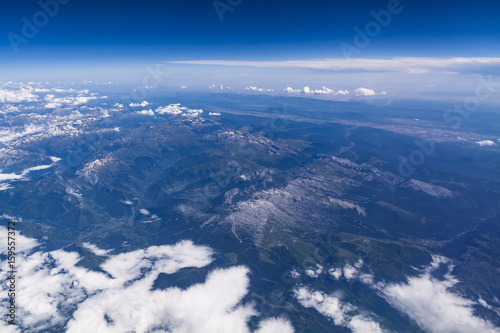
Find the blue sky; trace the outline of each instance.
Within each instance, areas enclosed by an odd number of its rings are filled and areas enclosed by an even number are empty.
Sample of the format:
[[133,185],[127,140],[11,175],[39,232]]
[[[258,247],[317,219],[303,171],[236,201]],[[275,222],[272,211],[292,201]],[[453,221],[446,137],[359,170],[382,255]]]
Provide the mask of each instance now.
[[[259,70],[254,67],[214,66],[174,65],[169,61],[212,60],[277,61],[334,58],[343,59],[346,55],[346,45],[355,46],[356,27],[366,34],[366,26],[375,21],[373,14],[394,9],[388,24],[380,25],[370,38],[368,43],[349,56],[361,59],[392,59],[398,57],[467,57],[496,58],[500,53],[500,3],[496,1],[437,1],[417,0],[365,1],[361,0],[343,1],[287,1],[217,0],[219,13],[213,0],[132,1],[54,0],[29,1],[20,0],[4,4],[2,10],[4,15],[0,21],[0,80],[20,78],[71,77],[90,75],[124,78],[128,75],[139,75],[148,64],[166,63],[172,73],[186,76],[210,72],[214,78],[225,75],[264,75],[270,70]],[[49,11],[54,9],[54,2],[59,8],[29,36],[22,33],[26,20],[32,23],[37,19],[43,20],[43,4],[49,4]],[[310,69],[293,69],[297,75],[315,77]],[[486,73],[496,73],[499,64],[487,67]],[[273,74],[288,76],[289,71],[276,69]],[[318,75],[325,75],[325,69],[320,67]],[[317,84],[329,83],[317,79]],[[350,69],[355,74],[361,69]]]

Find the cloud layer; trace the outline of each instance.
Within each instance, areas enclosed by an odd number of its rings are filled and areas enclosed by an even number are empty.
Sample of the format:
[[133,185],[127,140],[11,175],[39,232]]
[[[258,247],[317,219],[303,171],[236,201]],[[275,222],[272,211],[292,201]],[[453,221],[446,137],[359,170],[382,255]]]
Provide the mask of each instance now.
[[[454,332],[458,333],[479,332],[500,333],[500,329],[496,327],[490,322],[476,316],[473,307],[476,303],[451,290],[459,281],[451,275],[453,266],[449,260],[443,257],[435,256],[432,263],[420,276],[409,277],[407,283],[397,283],[381,284],[376,287],[384,298],[394,307],[416,321],[421,328],[429,332],[436,333]],[[442,265],[448,265],[448,272],[442,281],[434,277],[430,274]]]
[[[18,234],[19,245],[16,264],[19,275],[23,279],[18,281],[16,302],[18,319],[24,332],[37,332],[64,328],[68,332],[120,332],[133,331],[142,332],[155,330],[161,332],[249,332],[248,323],[249,318],[258,314],[251,303],[241,304],[249,288],[248,267],[238,266],[213,270],[208,274],[204,283],[194,284],[185,289],[173,287],[162,290],[152,288],[160,273],[171,274],[185,267],[203,267],[212,262],[213,251],[209,247],[196,245],[189,241],[182,241],[174,245],[152,246],[145,249],[112,255],[90,243],[81,244],[84,248],[105,259],[100,271],[92,271],[76,265],[82,259],[77,253],[58,250],[49,252],[37,251],[38,242]],[[260,322],[258,333],[277,332],[293,332],[290,322],[283,319],[269,318]],[[14,326],[6,327],[3,320],[0,324],[1,332],[19,332]],[[2,262],[1,278],[6,279],[7,263]],[[0,231],[2,245],[6,243],[6,230],[2,227]],[[6,286],[2,283],[2,302],[6,302]],[[5,308],[1,307],[0,314],[5,317]]]
[[333,295],[328,295],[325,293],[311,290],[305,287],[301,287],[295,290],[295,296],[303,307],[313,308],[322,314],[332,319],[335,325],[345,327],[350,329],[356,333],[383,333],[382,329],[378,323],[365,315],[359,313],[359,310],[355,306],[341,301],[340,297]]
[[344,71],[378,71],[401,72],[413,74],[424,74],[432,72],[442,72],[446,73],[464,72],[468,72],[485,68],[500,68],[500,58],[484,57],[451,57],[447,58],[429,57],[395,57],[388,59],[373,59],[353,58],[349,59],[339,58],[311,59],[284,61],[250,61],[228,60],[207,60],[173,61],[168,63],[203,65],[236,66],[242,66],[268,68],[301,68],[319,70]]

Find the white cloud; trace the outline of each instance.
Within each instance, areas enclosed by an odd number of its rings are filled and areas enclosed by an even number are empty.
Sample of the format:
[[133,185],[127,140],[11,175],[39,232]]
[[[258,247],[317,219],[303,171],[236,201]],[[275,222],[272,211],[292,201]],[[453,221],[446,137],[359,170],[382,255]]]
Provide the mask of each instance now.
[[147,216],[150,215],[152,214],[147,210],[145,209],[140,209],[140,213]]
[[258,333],[293,333],[294,331],[292,325],[286,319],[278,318],[268,318],[270,319],[263,320],[260,324],[259,329],[255,332]]
[[301,287],[295,290],[295,296],[302,306],[315,309],[322,314],[332,319],[335,325],[349,328],[356,333],[383,333],[382,329],[379,324],[372,319],[364,315],[360,314],[358,308],[348,303],[342,302],[340,298],[334,295],[328,295],[319,291],[313,291],[305,287]]
[[179,88],[182,89],[187,89],[189,88],[185,85],[183,85]]
[[379,92],[381,93],[376,93],[374,90],[366,88],[360,87],[356,89],[355,88],[354,93],[358,96],[370,96],[381,95],[385,95],[386,93],[385,91]]
[[[21,181],[28,181],[29,179],[27,176],[30,172],[35,171],[47,169],[53,166],[50,164],[48,165],[43,165],[32,167],[25,169],[19,174],[13,173],[5,174],[1,173],[2,170],[0,170],[0,178],[0,182]],[[9,184],[1,183],[0,184],[0,191],[3,190],[10,188],[11,187],[7,185]]]
[[[40,245],[35,239],[30,238],[26,237],[17,231],[16,238],[16,253],[23,254],[30,252],[31,250]],[[6,249],[7,241],[7,230],[4,226],[0,226],[0,238],[1,246],[3,253],[7,253]],[[1,217],[17,223],[18,219],[4,214]],[[5,269],[5,260],[0,264],[3,266],[2,269]],[[1,296],[4,297],[4,295]]]
[[75,197],[80,200],[81,198],[82,200],[83,196],[78,190],[68,187],[66,189],[66,193],[67,193]]
[[355,89],[354,92],[357,96],[372,96],[376,95],[375,91],[367,88],[360,87],[360,88]]
[[491,146],[495,145],[494,141],[490,140],[482,140],[484,141],[479,141],[475,143],[478,144],[481,146]]
[[476,57],[452,57],[448,58],[428,57],[396,57],[391,59],[355,58],[348,59],[342,58],[311,59],[284,61],[250,61],[228,60],[206,60],[184,61],[173,61],[169,63],[176,63],[202,65],[245,66],[267,68],[303,68],[319,70],[352,71],[382,71],[399,72],[419,74],[435,72],[449,73],[466,71],[484,67],[494,67],[498,68],[500,65],[500,58]]
[[9,104],[4,104],[6,105],[2,105],[0,110],[0,114],[4,114],[15,113],[21,112],[20,111],[19,107]]
[[[98,98],[94,96],[83,96],[81,93],[77,96],[72,96],[56,97],[52,94],[47,94],[44,99],[47,103],[43,106],[47,109],[52,109],[59,108],[65,105],[72,106],[76,106],[88,103],[91,99],[92,101]],[[88,94],[88,90],[83,91]]]
[[[421,328],[429,332],[436,333],[454,332],[458,333],[479,332],[500,332],[491,322],[475,316],[473,307],[476,303],[451,290],[459,281],[451,275],[454,266],[445,257],[434,256],[431,264],[420,276],[408,277],[407,283],[397,283],[377,284],[376,287],[384,298],[394,307],[416,321]],[[448,265],[448,272],[441,281],[430,274],[442,265]]]
[[30,85],[25,87],[20,87],[19,90],[13,90],[0,88],[0,103],[10,103],[29,102],[38,101],[38,95],[33,94],[34,90]]
[[[382,282],[374,283],[374,275],[360,272],[364,262],[360,260],[353,266],[348,264],[342,268],[330,268],[329,273],[337,280],[343,277],[348,280],[355,278],[375,289],[389,304],[415,321],[423,330],[434,333],[454,332],[458,333],[475,332],[500,332],[500,328],[496,327],[490,322],[476,316],[473,307],[478,304],[488,308],[488,304],[482,298],[477,302],[467,299],[451,289],[459,282],[452,274],[454,266],[449,259],[441,256],[433,256],[433,260],[429,266],[422,270],[420,275],[407,278],[407,282],[399,283]],[[316,294],[312,297],[310,292],[303,295],[310,295],[305,298],[310,306],[317,307],[319,312],[326,311],[321,303],[316,300],[322,298]],[[448,270],[442,279],[435,278],[432,273],[444,265]],[[334,314],[341,317],[338,308]]]
[[310,267],[306,269],[305,269],[304,273],[310,277],[317,278],[323,271],[323,266],[319,264],[318,264],[314,267]]
[[203,110],[199,109],[188,109],[185,113],[181,114],[184,116],[191,117],[197,117],[203,113]]
[[135,112],[138,114],[145,115],[154,116],[155,114],[153,110],[151,109],[147,110],[143,110]]
[[95,245],[87,242],[83,242],[85,243],[82,243],[82,246],[87,249],[93,253],[98,256],[105,256],[111,251],[109,250],[104,250],[99,248]]
[[[311,90],[310,93],[319,94],[334,94],[335,92],[335,91],[331,89],[324,86],[321,89]],[[304,93],[305,91],[305,86],[304,88]]]
[[291,93],[299,93],[302,91],[299,89],[293,89],[292,87],[288,86],[285,90],[286,92]]
[[261,92],[270,92],[274,91],[273,89],[259,88],[255,86],[250,86],[246,87],[246,90],[249,90]]
[[124,104],[116,103],[112,106],[116,107],[121,108],[125,107],[124,106]]
[[221,113],[215,112],[209,112],[209,115],[212,116],[221,116]]
[[308,86],[305,86],[301,89],[295,89],[289,86],[284,90],[288,93],[301,93],[312,95],[334,95],[332,96],[341,95],[345,95],[349,94],[349,90],[339,90],[335,91],[335,90],[323,86],[319,89],[312,89]]
[[164,114],[179,115],[190,117],[196,117],[202,114],[204,110],[198,109],[190,109],[186,107],[180,105],[180,103],[176,103],[178,104],[171,104],[167,106],[160,107],[156,109],[156,113],[160,114]]
[[330,268],[328,272],[329,272],[329,274],[333,276],[336,280],[339,280],[343,273],[342,270],[343,269],[338,267],[336,268]]
[[[91,271],[77,265],[81,258],[77,253],[60,250],[48,252],[34,251],[39,244],[18,234],[19,244],[17,262],[18,275],[23,277],[23,283],[19,283],[16,301],[19,324],[23,332],[53,331],[57,326],[65,326],[67,332],[124,332],[128,331],[211,332],[248,332],[248,319],[258,314],[250,303],[241,304],[243,297],[248,294],[249,282],[249,270],[243,266],[212,270],[207,276],[205,282],[192,285],[184,289],[174,287],[153,290],[153,285],[160,273],[171,274],[188,267],[203,267],[212,262],[213,251],[209,247],[195,245],[189,241],[183,241],[173,245],[152,246],[144,249],[112,255],[88,243],[82,245],[99,254],[108,255],[108,259],[100,266],[104,272]],[[293,332],[290,323],[284,319],[268,318],[260,323],[259,333],[276,332]],[[4,280],[7,275],[6,262],[1,262],[0,278]],[[1,284],[0,289],[2,301],[6,301],[6,284]],[[6,230],[2,226],[0,236],[1,244],[6,244]],[[0,315],[5,316],[5,308],[1,307]]]
[[180,103],[176,103],[178,104],[171,104],[163,107],[159,107],[156,109],[156,113],[163,114],[170,114],[175,115],[182,114],[183,111],[187,109],[188,108],[182,107],[181,108]]
[[486,301],[481,298],[479,298],[478,301],[479,304],[484,307],[488,309],[493,310],[493,307],[488,304],[487,303]]
[[134,107],[145,107],[149,105],[150,103],[146,101],[142,101],[141,103],[130,103],[129,106]]

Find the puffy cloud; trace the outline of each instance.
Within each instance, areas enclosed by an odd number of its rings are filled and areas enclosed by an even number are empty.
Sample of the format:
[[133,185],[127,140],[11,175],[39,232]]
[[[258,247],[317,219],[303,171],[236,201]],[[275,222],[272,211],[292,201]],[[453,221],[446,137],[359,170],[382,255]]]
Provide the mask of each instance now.
[[[29,253],[33,249],[40,245],[39,242],[34,239],[26,237],[18,232],[16,235],[16,242],[17,240],[16,249],[16,253],[21,254]],[[0,226],[0,238],[2,249],[6,250],[7,238],[8,234],[7,233],[7,228]],[[0,217],[15,222],[19,222],[19,219],[11,216],[4,215]],[[1,262],[2,269],[6,269],[4,265],[7,262]],[[1,251],[3,254],[7,253],[7,251]],[[3,283],[2,286],[3,288]]]
[[221,113],[215,112],[209,112],[209,115],[212,116],[221,116]]
[[0,143],[5,143],[10,142],[22,137],[43,132],[47,129],[42,126],[38,126],[33,124],[29,124],[19,128],[10,128],[0,129]]
[[[363,261],[359,261],[353,266],[348,264],[342,268],[330,268],[329,273],[337,280],[343,276],[346,280],[356,279],[374,288],[380,296],[384,298],[389,304],[415,321],[423,330],[434,333],[455,332],[459,333],[474,332],[500,332],[500,328],[496,327],[490,322],[474,315],[474,305],[481,305],[488,308],[488,304],[482,298],[477,302],[467,299],[451,289],[459,282],[452,274],[454,266],[449,259],[441,256],[434,256],[431,264],[422,270],[420,275],[407,278],[407,282],[400,283],[382,282],[374,283],[374,275],[362,273]],[[309,292],[303,292],[304,300],[312,307],[326,310],[320,301],[324,295],[320,295]],[[442,279],[435,278],[432,273],[444,266],[448,268],[447,272]],[[342,312],[337,309],[331,313],[341,317]]]
[[37,95],[33,94],[34,90],[30,85],[25,87],[21,87],[17,90],[6,89],[0,88],[0,103],[11,103],[30,102],[37,101],[39,97]]
[[9,104],[4,104],[6,105],[2,105],[0,109],[0,114],[16,113],[20,112],[20,111],[19,107]]
[[[72,96],[56,97],[52,94],[47,94],[44,99],[47,103],[43,106],[47,109],[52,109],[59,108],[65,105],[72,106],[76,106],[88,103],[91,99],[92,101],[98,98],[94,96],[86,96],[80,95],[76,96]],[[85,91],[88,92],[88,90]]]
[[484,141],[479,141],[475,143],[478,144],[481,146],[491,146],[495,145],[495,142],[491,140],[482,140]]
[[135,113],[139,114],[144,115],[154,116],[155,114],[153,110],[151,109],[147,110],[142,110]]
[[362,207],[356,204],[355,204],[345,201],[338,199],[336,199],[329,197],[329,201],[334,205],[342,207],[344,209],[351,209],[356,210],[359,215],[366,216],[366,210]]
[[260,324],[259,329],[255,332],[258,333],[292,333],[294,332],[293,328],[289,322],[285,319],[279,318],[268,318],[270,319],[263,320]]
[[93,244],[86,242],[84,242],[83,244],[82,242],[82,246],[90,251],[96,255],[101,256],[105,256],[111,251],[109,250],[104,250],[99,248]]
[[385,91],[379,92],[381,93],[376,93],[374,90],[366,88],[360,87],[356,89],[355,88],[354,93],[358,96],[370,96],[381,95],[385,95],[386,93]]
[[[19,242],[16,265],[18,273],[24,279],[17,286],[16,304],[20,330],[24,332],[52,331],[64,325],[67,332],[120,332],[131,331],[208,332],[249,332],[248,325],[249,318],[258,314],[251,303],[241,303],[249,288],[248,268],[241,265],[209,272],[204,282],[192,285],[184,289],[174,287],[154,290],[153,286],[160,273],[171,274],[188,267],[203,267],[212,262],[213,251],[209,247],[195,245],[189,241],[182,241],[174,245],[153,246],[135,251],[112,255],[90,243],[81,244],[86,248],[107,259],[100,267],[104,272],[91,271],[77,265],[82,258],[76,253],[60,250],[45,252],[36,249],[39,243],[18,233],[17,238]],[[286,319],[267,318],[260,323],[259,333],[276,332],[294,332],[290,324]],[[7,275],[7,261],[0,264],[0,278],[5,279]],[[7,301],[6,284],[1,284],[0,289],[2,302]],[[0,240],[6,245],[6,229],[0,227]],[[0,315],[5,316],[5,307],[1,307]]]
[[265,91],[270,92],[274,91],[273,89],[259,88],[255,86],[249,86],[245,88],[247,89],[245,90],[250,90],[254,91],[263,92]]
[[[391,305],[411,318],[423,329],[429,332],[437,333],[454,332],[458,333],[475,332],[500,332],[499,328],[494,326],[491,322],[475,316],[473,307],[476,303],[451,290],[459,281],[452,276],[453,265],[448,259],[435,255],[431,264],[420,276],[408,277],[408,281],[404,283],[383,283],[375,285],[382,295]],[[448,272],[441,281],[430,274],[442,265],[448,265]]]
[[[52,167],[53,163],[48,165],[43,165],[32,167],[25,169],[19,174],[13,173],[5,174],[1,173],[1,169],[0,171],[0,186],[5,185],[7,185],[5,183],[1,183],[2,182],[19,181],[26,181],[30,179],[27,176],[30,172],[35,171],[43,170]],[[1,188],[0,188],[1,191],[3,189]],[[11,187],[6,187],[9,188]]]
[[347,61],[343,58],[310,59],[283,61],[250,61],[228,60],[204,60],[172,61],[169,63],[176,63],[202,65],[243,66],[266,68],[304,68],[317,70],[356,71],[381,71],[400,72],[418,74],[437,72],[445,73],[468,72],[484,68],[496,68],[500,67],[500,58],[484,57],[455,57],[449,58],[427,57],[396,57],[389,59],[357,58],[352,58]]
[[345,95],[349,94],[349,90],[338,90],[336,91],[332,89],[328,88],[324,86],[319,89],[312,89],[308,86],[305,86],[301,89],[295,89],[289,86],[284,90],[288,93],[303,93],[313,95],[311,94],[322,95]]
[[78,190],[68,187],[66,189],[66,193],[67,193],[75,197],[80,200],[81,198],[82,200],[83,196]]
[[329,274],[333,276],[336,280],[339,280],[343,273],[343,272],[342,268],[336,267],[338,268],[332,268],[328,270]]
[[[217,85],[213,84],[207,87],[210,89],[218,89],[222,90],[224,89],[223,85],[215,86]],[[230,89],[228,86],[227,89]]]
[[287,87],[285,90],[286,92],[291,93],[299,93],[302,91],[299,89],[293,89],[292,87],[288,86]]
[[334,295],[328,295],[322,292],[310,290],[309,288],[301,287],[295,290],[295,296],[302,306],[315,309],[322,314],[332,319],[335,325],[349,328],[356,333],[383,333],[382,329],[378,323],[365,315],[359,313],[358,308],[348,303],[342,302],[340,298]]
[[146,101],[142,101],[141,103],[130,103],[129,106],[134,107],[145,107],[149,105],[150,103]]

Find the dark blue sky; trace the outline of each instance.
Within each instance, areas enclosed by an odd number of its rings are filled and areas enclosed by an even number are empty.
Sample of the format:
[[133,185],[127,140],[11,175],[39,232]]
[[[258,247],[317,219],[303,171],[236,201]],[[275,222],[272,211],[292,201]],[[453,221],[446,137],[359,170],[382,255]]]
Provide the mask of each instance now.
[[[244,0],[231,11],[225,13],[223,23],[219,18],[211,0],[175,0],[153,1],[119,0],[113,1],[72,0],[67,4],[61,5],[58,14],[51,18],[26,45],[21,45],[17,58],[44,57],[87,57],[120,59],[135,58],[197,59],[210,58],[237,59],[283,59],[313,57],[337,57],[341,55],[338,44],[343,41],[353,41],[355,26],[362,27],[371,20],[370,10],[378,11],[387,8],[387,1],[268,1]],[[381,31],[364,54],[368,56],[497,56],[500,50],[500,1],[447,1],[401,0],[403,12],[393,16],[390,24]],[[36,1],[18,0],[3,4],[0,28],[2,35],[2,56],[9,59],[13,52],[7,37],[8,31],[22,36],[22,16],[31,19],[40,8]]]
[[[205,89],[212,84],[244,88],[250,85],[281,90],[290,85],[295,88],[309,85],[320,89],[323,85],[338,89],[365,87],[390,94],[436,96],[441,93],[456,94],[459,90],[467,94],[477,85],[477,74],[498,75],[500,68],[500,0],[469,1],[400,0],[399,13],[391,15],[391,21],[370,38],[370,43],[351,56],[360,60],[353,63],[345,59],[340,47],[341,43],[355,44],[355,27],[365,30],[366,25],[374,21],[371,11],[380,12],[388,9],[395,0],[374,1],[358,0],[337,1],[215,0],[233,8],[225,13],[222,22],[214,6],[214,0],[41,0],[9,0],[3,2],[0,24],[0,80],[49,80],[53,79],[76,80],[93,79],[137,83],[147,74],[146,67],[161,64],[162,70],[170,75],[163,84],[178,88],[184,85]],[[255,66],[212,65],[186,64],[187,60],[241,60],[257,62],[266,62],[307,60],[295,68]],[[23,35],[24,20],[30,23],[44,18],[41,3],[68,2],[59,6],[57,14],[50,17],[30,36]],[[342,60],[317,67],[307,59],[336,58]],[[23,38],[16,53],[9,41],[12,37]],[[447,57],[469,57],[449,61]],[[377,59],[390,60],[381,66]],[[401,60],[394,57],[415,57]]]

